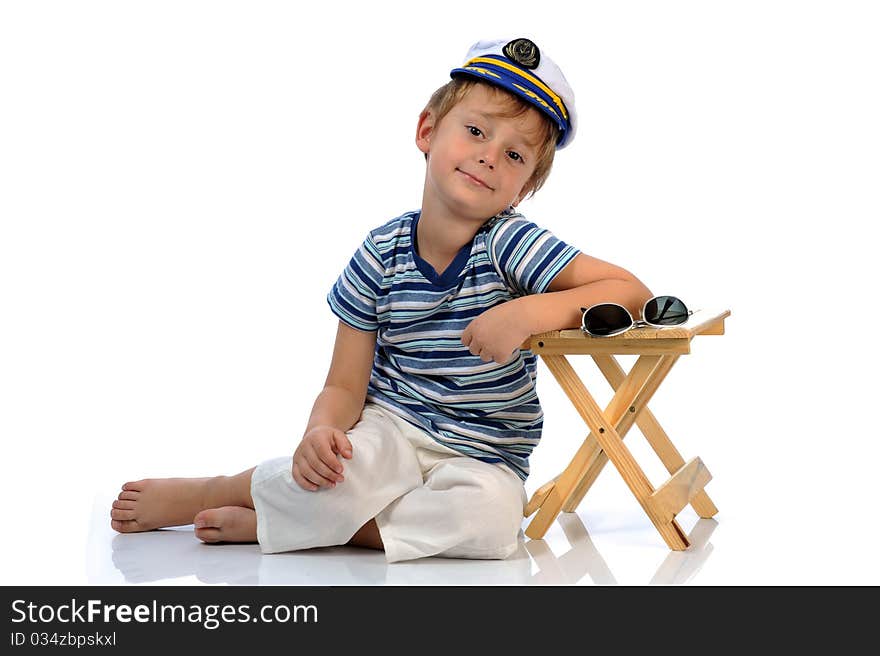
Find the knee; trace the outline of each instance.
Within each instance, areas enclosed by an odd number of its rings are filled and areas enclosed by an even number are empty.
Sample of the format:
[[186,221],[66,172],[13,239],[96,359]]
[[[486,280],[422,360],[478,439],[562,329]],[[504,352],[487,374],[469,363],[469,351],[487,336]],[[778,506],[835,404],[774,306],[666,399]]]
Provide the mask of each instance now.
[[462,546],[466,546],[472,557],[479,558],[505,558],[515,550],[523,518],[523,497],[517,486],[496,478],[489,478],[470,489],[468,494],[462,495],[451,514],[451,521],[455,522],[457,531],[462,538]]

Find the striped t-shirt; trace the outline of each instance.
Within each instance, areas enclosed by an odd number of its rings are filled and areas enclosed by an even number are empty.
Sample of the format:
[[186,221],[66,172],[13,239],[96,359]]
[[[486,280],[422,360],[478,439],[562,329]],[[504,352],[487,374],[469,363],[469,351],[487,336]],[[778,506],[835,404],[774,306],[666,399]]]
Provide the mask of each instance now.
[[462,332],[475,317],[493,306],[524,295],[544,292],[557,274],[580,252],[513,211],[505,211],[486,222],[440,276],[418,254],[414,246],[420,212],[413,210],[371,231],[327,296],[329,304],[339,319],[355,329],[377,332],[377,345],[366,399],[384,407],[428,432],[436,441],[463,454],[490,463],[505,463],[525,481],[529,471],[528,458],[540,438],[544,416],[535,389],[537,364],[535,354],[525,349],[507,363],[484,362],[461,343]]

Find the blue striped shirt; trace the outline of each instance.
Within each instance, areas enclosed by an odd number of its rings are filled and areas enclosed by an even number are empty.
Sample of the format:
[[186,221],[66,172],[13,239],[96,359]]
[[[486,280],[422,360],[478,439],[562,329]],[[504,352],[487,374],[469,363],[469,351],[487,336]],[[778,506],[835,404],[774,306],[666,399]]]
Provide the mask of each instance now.
[[371,231],[327,296],[329,305],[341,321],[358,330],[377,332],[377,345],[366,399],[384,407],[429,433],[437,442],[481,461],[506,464],[525,481],[529,473],[528,457],[540,439],[544,417],[535,388],[537,364],[535,354],[523,349],[507,364],[485,363],[461,343],[461,334],[474,317],[496,305],[521,296],[544,292],[557,274],[580,252],[513,211],[505,211],[487,221],[440,276],[418,255],[414,246],[420,211],[408,212]]

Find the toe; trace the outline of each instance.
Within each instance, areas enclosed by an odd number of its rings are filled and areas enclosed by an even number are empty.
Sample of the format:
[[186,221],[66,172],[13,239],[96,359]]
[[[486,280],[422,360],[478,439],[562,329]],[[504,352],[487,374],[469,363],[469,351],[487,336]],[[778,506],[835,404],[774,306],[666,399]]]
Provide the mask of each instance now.
[[141,481],[127,482],[122,486],[122,491],[142,491],[145,481],[146,480],[139,480]]
[[218,542],[257,542],[255,510],[243,507],[226,506],[203,511],[194,516],[195,534],[200,540],[211,543]]
[[195,536],[202,541],[208,543],[216,543],[221,541],[221,532],[218,528],[209,527],[207,528],[195,528]]
[[113,502],[112,507],[116,509],[127,510],[134,510],[137,504],[133,501],[129,500],[117,500]]
[[134,491],[122,491],[118,496],[118,500],[129,500],[133,501],[138,499],[141,493]]
[[111,522],[111,527],[118,532],[122,533],[135,532],[139,530],[135,521],[124,521],[113,519]]
[[198,512],[193,519],[193,524],[197,529],[206,528],[221,528],[221,523],[222,513],[218,512],[218,509],[209,509]]
[[126,510],[114,508],[111,511],[111,518],[115,520],[122,520],[122,521],[135,519],[135,512],[132,510]]

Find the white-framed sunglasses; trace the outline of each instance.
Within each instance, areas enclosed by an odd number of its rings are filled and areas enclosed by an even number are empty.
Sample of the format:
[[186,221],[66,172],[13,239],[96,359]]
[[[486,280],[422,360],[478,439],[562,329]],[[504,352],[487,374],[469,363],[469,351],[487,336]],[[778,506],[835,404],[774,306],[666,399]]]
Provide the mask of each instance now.
[[587,308],[580,308],[583,314],[581,328],[583,332],[595,337],[608,337],[620,334],[632,328],[641,326],[662,327],[684,324],[692,313],[678,297],[665,295],[652,297],[644,305],[642,311],[643,320],[634,320],[628,310],[621,305],[611,302],[598,303]]

